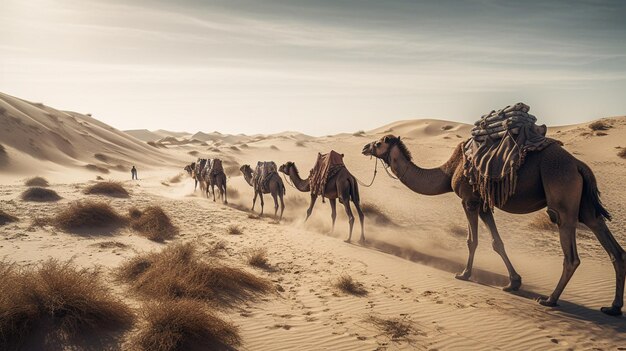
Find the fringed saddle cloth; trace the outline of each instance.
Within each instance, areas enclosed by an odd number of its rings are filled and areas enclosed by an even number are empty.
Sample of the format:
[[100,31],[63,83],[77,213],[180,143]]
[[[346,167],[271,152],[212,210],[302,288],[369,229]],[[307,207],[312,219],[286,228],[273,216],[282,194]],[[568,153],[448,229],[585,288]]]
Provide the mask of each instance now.
[[264,162],[259,161],[253,174],[253,183],[256,189],[258,189],[264,192],[269,191],[268,183],[274,173],[278,174],[277,173],[277,167],[276,163],[272,161]]
[[309,178],[310,181],[311,193],[315,195],[320,195],[324,198],[324,190],[328,179],[332,178],[340,170],[345,167],[343,160],[343,155],[331,150],[329,153],[325,154],[318,153],[318,157],[315,165],[311,170]]
[[476,123],[472,131],[472,137],[464,144],[464,174],[470,181],[475,191],[479,193],[484,202],[484,209],[503,206],[515,192],[517,183],[517,170],[522,166],[527,153],[533,151],[540,151],[555,142],[560,143],[559,141],[545,137],[547,129],[545,125],[537,126],[535,116],[528,114],[530,107],[522,103],[518,103],[512,106],[508,106],[498,111],[494,111],[481,117]]

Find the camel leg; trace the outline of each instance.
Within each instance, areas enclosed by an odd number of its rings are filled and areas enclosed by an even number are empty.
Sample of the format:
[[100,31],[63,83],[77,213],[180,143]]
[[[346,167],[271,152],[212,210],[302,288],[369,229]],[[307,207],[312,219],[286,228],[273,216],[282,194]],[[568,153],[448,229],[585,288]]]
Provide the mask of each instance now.
[[336,209],[336,199],[329,199],[329,201],[331,208],[331,218],[332,220],[331,235],[334,231],[336,218],[337,214]]
[[211,185],[211,190],[213,197],[214,202],[216,201],[215,194],[215,185],[213,182]]
[[315,204],[317,197],[316,195],[311,194],[311,200],[309,208],[307,209],[307,213],[305,221],[306,222],[312,213],[313,208]]
[[227,196],[227,192],[226,181],[224,181],[223,185],[224,199],[224,203],[227,204],[228,204]]
[[278,201],[278,197],[276,193],[272,193],[271,195],[272,195],[274,201],[274,205],[275,211],[274,217],[277,217],[278,207],[279,209]]
[[470,276],[471,276],[475,251],[478,245],[478,215],[480,203],[473,201],[468,202],[463,202],[463,206],[466,216],[468,220],[468,236],[467,243],[469,252],[467,264],[465,270],[461,273],[454,276],[458,279],[463,280],[469,280]]
[[622,315],[623,300],[626,271],[626,253],[615,239],[603,219],[595,216],[595,210],[593,215],[583,216],[583,221],[593,232],[603,247],[607,252],[614,266],[616,277],[616,287],[614,300],[611,307],[602,307],[601,311],[608,315],[615,316]]
[[282,220],[284,210],[285,206],[283,198],[283,195],[282,190],[279,194],[280,201],[281,205],[281,209],[279,221]]
[[364,215],[360,207],[360,205],[358,202],[354,202],[355,207],[357,211],[359,217],[361,228],[361,236],[359,241],[362,243],[365,243],[364,228]]
[[351,210],[350,205],[349,196],[344,196],[342,199],[343,205],[344,203],[345,210],[349,220],[349,236],[346,242],[350,242],[351,240],[352,233],[353,229],[353,226],[355,219]]
[[522,283],[521,277],[515,270],[509,259],[504,247],[504,245],[498,232],[496,224],[491,211],[486,211],[480,210],[479,215],[481,219],[488,227],[492,237],[492,248],[500,255],[504,262],[509,273],[510,283],[502,289],[505,291],[518,291]]
[[544,306],[557,306],[557,302],[561,294],[577,268],[580,264],[580,262],[576,246],[576,231],[577,217],[568,216],[571,218],[564,218],[562,222],[559,226],[559,237],[564,255],[563,268],[562,274],[556,288],[548,298],[541,298],[537,301]]
[[263,193],[259,191],[259,195],[260,199],[261,209],[260,216],[264,215],[263,214],[264,208],[264,204]]
[[255,190],[254,193],[253,204],[251,210],[252,211],[254,211],[254,209],[257,197],[257,193]]

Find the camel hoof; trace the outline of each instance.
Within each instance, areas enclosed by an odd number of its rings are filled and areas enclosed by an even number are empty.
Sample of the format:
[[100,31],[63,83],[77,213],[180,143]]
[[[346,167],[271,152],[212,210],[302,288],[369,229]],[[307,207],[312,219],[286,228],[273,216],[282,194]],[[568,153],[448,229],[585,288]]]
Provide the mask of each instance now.
[[363,238],[362,237],[359,241],[360,244],[365,244],[368,242]]
[[501,289],[506,292],[517,291],[519,290],[522,284],[521,278],[517,279],[511,280],[509,284]]
[[549,298],[543,297],[537,299],[537,302],[541,305],[548,307],[555,307],[559,305],[556,302],[552,301]]
[[621,308],[619,307],[614,306],[610,307],[602,307],[600,311],[610,316],[621,316],[622,314]]
[[344,240],[344,242],[349,243],[351,243],[351,239],[348,239]]
[[466,271],[464,271],[460,274],[455,275],[455,278],[460,280],[467,281],[468,281],[471,275],[472,274]]

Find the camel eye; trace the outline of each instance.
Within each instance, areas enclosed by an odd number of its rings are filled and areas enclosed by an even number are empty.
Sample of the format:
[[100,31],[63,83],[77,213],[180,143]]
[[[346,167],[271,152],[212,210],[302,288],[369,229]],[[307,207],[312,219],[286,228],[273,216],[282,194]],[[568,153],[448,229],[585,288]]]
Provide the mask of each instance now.
[[381,144],[381,143],[379,140],[377,143],[376,141],[375,147],[379,147]]

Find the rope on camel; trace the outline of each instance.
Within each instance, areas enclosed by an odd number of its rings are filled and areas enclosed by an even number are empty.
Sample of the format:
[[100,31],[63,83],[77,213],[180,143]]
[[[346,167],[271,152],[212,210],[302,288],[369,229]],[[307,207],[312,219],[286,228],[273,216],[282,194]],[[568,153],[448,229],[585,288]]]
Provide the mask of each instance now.
[[368,185],[362,182],[356,177],[355,178],[357,182],[358,183],[363,186],[366,187],[370,187],[372,186],[377,174],[377,172],[378,158],[375,158],[375,167],[372,180],[371,181]]

